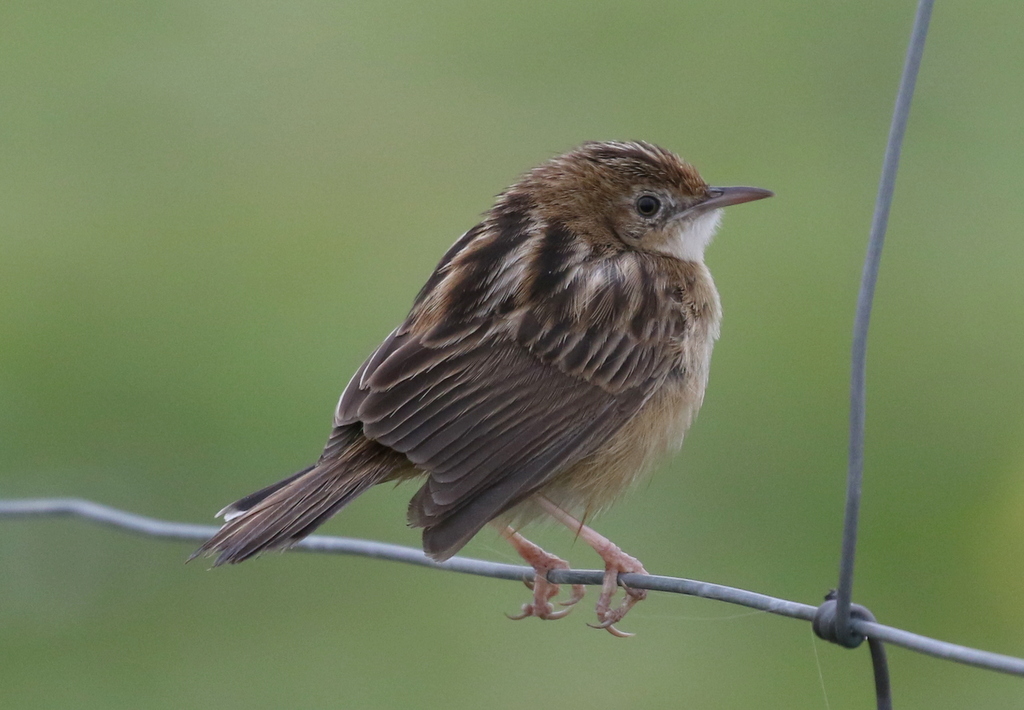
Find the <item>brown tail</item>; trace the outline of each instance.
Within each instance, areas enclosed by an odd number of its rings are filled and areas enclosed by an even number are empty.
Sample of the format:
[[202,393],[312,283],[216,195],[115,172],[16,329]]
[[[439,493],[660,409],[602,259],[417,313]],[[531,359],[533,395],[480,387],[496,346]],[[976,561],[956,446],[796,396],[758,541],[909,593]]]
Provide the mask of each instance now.
[[405,460],[404,456],[364,437],[357,426],[346,427],[349,431],[335,431],[332,442],[339,438],[347,439],[336,455],[290,477],[245,497],[221,511],[226,521],[219,531],[198,549],[189,559],[202,555],[218,554],[213,566],[229,563],[239,563],[265,550],[288,547],[309,534],[331,516],[370,487],[387,479]]

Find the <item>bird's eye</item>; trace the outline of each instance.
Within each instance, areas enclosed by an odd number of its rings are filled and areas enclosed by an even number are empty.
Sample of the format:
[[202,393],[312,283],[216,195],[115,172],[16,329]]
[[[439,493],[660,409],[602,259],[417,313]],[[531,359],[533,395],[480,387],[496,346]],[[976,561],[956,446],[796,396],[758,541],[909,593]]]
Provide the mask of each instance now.
[[650,217],[655,215],[661,208],[661,203],[659,199],[650,195],[643,195],[637,199],[635,206],[638,213],[645,217]]

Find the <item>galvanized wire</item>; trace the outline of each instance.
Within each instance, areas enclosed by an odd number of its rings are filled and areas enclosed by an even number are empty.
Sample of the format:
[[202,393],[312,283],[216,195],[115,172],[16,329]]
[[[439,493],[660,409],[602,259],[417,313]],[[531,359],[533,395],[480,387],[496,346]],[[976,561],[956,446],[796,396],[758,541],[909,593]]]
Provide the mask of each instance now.
[[[140,515],[82,499],[23,499],[19,500],[0,500],[0,518],[71,516],[152,537],[175,540],[206,541],[218,527],[162,520]],[[535,572],[530,567],[459,557],[442,562],[431,560],[419,549],[381,542],[341,537],[311,536],[295,544],[294,550],[328,554],[352,555],[411,564],[441,570],[514,581],[530,579]],[[622,574],[619,581],[630,587],[711,599],[810,622],[816,618],[818,607],[732,587],[689,579],[655,575]],[[1024,659],[957,645],[863,619],[853,618],[851,622],[856,633],[873,640],[889,643],[939,658],[1024,677]],[[548,574],[549,581],[560,584],[602,585],[604,570],[555,570]]]
[[933,0],[920,0],[918,5],[897,97],[884,159],[857,303],[852,348],[850,399],[850,431],[847,487],[834,634],[834,641],[844,645],[856,645],[857,641],[851,637],[850,616],[859,512],[862,492],[865,410],[867,340],[874,294],[904,136],[933,6]]

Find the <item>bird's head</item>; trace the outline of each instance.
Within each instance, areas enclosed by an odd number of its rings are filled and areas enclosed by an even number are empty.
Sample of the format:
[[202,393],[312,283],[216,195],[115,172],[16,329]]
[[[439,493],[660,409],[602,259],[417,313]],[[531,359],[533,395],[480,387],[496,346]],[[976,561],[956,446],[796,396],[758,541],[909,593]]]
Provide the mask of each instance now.
[[533,169],[509,190],[510,194],[528,195],[538,214],[547,221],[563,224],[573,233],[601,251],[633,250],[667,255],[682,260],[700,262],[720,222],[721,208],[773,196],[772,191],[751,187],[710,187],[695,168],[671,152],[646,142],[588,142]]

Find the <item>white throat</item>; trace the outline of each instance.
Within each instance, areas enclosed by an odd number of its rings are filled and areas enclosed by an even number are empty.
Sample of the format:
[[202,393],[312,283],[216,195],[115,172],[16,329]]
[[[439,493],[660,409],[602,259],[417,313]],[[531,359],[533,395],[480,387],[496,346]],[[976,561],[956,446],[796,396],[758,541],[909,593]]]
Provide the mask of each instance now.
[[699,216],[695,219],[679,222],[674,233],[670,239],[660,246],[659,251],[663,253],[681,260],[703,263],[705,249],[712,240],[720,224],[722,215],[721,209],[716,209]]

